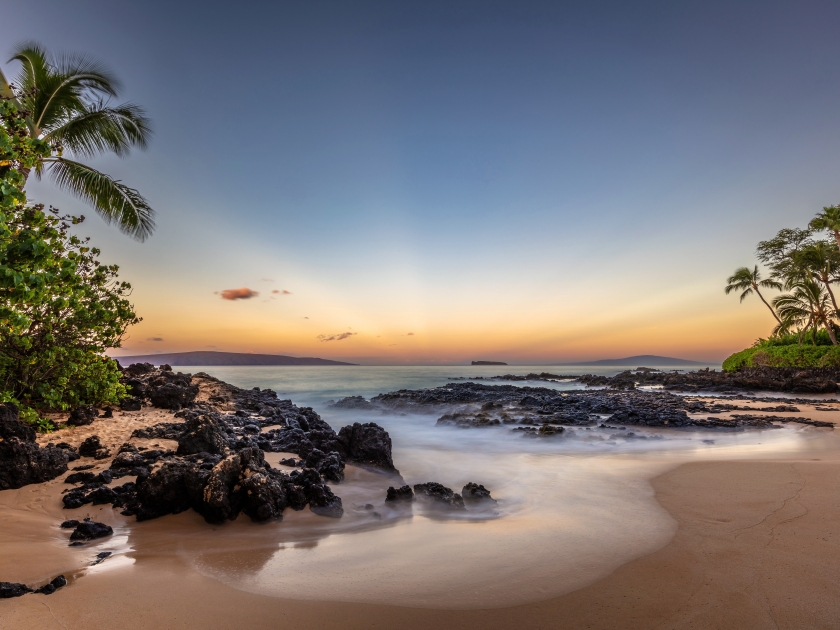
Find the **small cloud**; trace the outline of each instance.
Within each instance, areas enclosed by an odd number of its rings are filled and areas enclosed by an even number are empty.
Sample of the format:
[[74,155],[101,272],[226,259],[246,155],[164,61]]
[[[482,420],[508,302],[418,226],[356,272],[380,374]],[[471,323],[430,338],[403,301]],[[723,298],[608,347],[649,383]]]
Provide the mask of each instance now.
[[414,336],[414,333],[412,332],[408,332],[406,336]]
[[261,281],[266,282],[273,282],[274,280],[270,278],[261,278]]
[[305,317],[303,318],[308,320],[310,318],[305,316]]
[[152,338],[147,338],[146,341],[159,342],[165,341],[164,340],[164,339],[160,337],[150,337]]
[[316,338],[322,342],[336,341],[340,341],[348,338],[359,333],[345,332],[337,334],[329,335],[320,335]]
[[246,287],[241,287],[243,288],[223,290],[221,294],[222,299],[228,300],[249,299],[258,296],[259,293]]
[[284,295],[290,295],[293,293],[287,290],[283,290],[282,293]]

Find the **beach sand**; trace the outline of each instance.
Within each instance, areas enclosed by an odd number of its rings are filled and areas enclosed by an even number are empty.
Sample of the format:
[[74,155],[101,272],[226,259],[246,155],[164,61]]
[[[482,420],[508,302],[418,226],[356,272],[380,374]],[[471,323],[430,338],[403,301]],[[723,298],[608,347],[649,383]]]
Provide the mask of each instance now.
[[[62,513],[54,501],[61,480],[0,493],[0,577],[33,584],[63,572],[72,580],[69,586],[50,596],[32,595],[0,602],[0,628],[286,628],[307,629],[550,628],[840,628],[840,439],[833,430],[816,429],[820,435],[803,451],[770,459],[684,463],[652,480],[657,500],[679,524],[673,539],[657,551],[627,563],[602,580],[562,596],[519,606],[480,610],[449,610],[335,602],[286,600],[241,592],[196,572],[176,555],[148,552],[131,567],[105,563],[79,580],[71,578],[78,568],[76,556],[51,544],[46,558],[45,531],[56,537],[55,518]],[[91,508],[91,516],[105,522],[122,523],[124,519],[107,506]],[[808,412],[814,419],[832,419],[833,413]],[[194,518],[189,512],[167,519]],[[120,441],[123,429],[108,439]],[[166,518],[154,523],[165,528]],[[138,415],[132,423],[146,423]]]

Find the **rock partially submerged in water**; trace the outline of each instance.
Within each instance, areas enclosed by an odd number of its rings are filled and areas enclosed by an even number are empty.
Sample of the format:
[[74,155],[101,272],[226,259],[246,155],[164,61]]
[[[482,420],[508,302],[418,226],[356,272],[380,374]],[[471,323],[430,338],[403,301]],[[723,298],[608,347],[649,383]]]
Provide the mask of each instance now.
[[343,453],[347,461],[358,464],[375,468],[384,471],[399,474],[399,472],[394,466],[392,458],[392,444],[389,434],[380,426],[374,423],[354,424],[341,428],[338,434],[338,441],[343,449]]
[[517,424],[541,429],[522,431],[526,436],[547,437],[561,435],[563,426],[595,426],[606,416],[613,423],[636,426],[717,429],[768,428],[773,422],[800,422],[817,426],[832,425],[794,416],[787,417],[748,415],[714,419],[693,417],[701,413],[714,413],[751,408],[714,401],[691,399],[665,391],[615,390],[581,390],[565,391],[543,388],[460,382],[436,388],[421,390],[402,390],[376,396],[372,401],[383,409],[429,413],[447,410],[447,414],[440,418],[439,424],[451,424],[463,428],[491,427],[497,419],[501,425]]
[[482,485],[470,482],[463,487],[461,495],[465,506],[478,508],[482,507],[495,506],[497,502],[491,495],[489,491]]
[[411,486],[405,485],[398,488],[390,487],[387,489],[385,503],[410,503],[415,500],[415,496]]
[[414,491],[417,499],[424,502],[431,507],[440,509],[461,511],[465,509],[463,498],[452,490],[436,482],[429,482],[414,485]]
[[88,541],[109,536],[113,534],[113,529],[109,526],[103,523],[95,522],[88,518],[77,524],[70,537],[70,541]]

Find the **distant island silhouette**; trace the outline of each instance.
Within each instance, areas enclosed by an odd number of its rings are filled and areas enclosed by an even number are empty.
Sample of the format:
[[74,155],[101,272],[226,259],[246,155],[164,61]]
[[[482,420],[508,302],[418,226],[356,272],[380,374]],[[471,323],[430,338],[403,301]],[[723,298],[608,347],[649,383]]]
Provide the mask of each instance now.
[[472,361],[471,365],[508,365],[507,363],[498,361]]
[[563,363],[557,365],[566,365],[581,366],[585,365],[600,366],[624,366],[641,367],[645,366],[649,367],[654,366],[666,367],[710,365],[707,363],[676,358],[653,355],[638,355],[616,359],[607,359],[592,361],[569,363]]
[[310,357],[294,357],[282,355],[239,353],[208,351],[187,352],[147,355],[112,357],[124,366],[134,363],[150,363],[156,365],[166,364],[176,366],[275,366],[282,365],[305,366],[352,366],[357,364]]

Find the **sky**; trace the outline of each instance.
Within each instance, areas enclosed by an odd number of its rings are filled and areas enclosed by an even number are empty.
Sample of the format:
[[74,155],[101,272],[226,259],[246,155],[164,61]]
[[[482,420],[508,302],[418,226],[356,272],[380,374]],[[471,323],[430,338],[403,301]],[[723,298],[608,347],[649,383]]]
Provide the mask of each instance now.
[[29,197],[87,217],[81,229],[134,287],[132,300],[143,322],[131,329],[116,355],[208,350],[314,356],[371,364],[431,364],[491,360],[535,364],[653,354],[715,362],[771,333],[773,319],[758,299],[724,295],[725,279],[739,266],[755,264],[754,245],[785,227],[803,226],[824,206],[840,203],[840,38],[840,4],[829,2],[433,2],[124,2],[46,0],[5,6],[0,21],[0,68],[13,77],[19,67],[5,60],[20,41],[37,40],[52,50],[86,53],[107,63],[126,85],[122,98],[145,107],[156,130],[149,149],[122,159],[104,156],[93,164],[141,191],[157,211],[156,233],[141,244],[106,225],[91,209],[45,180],[28,185]]

